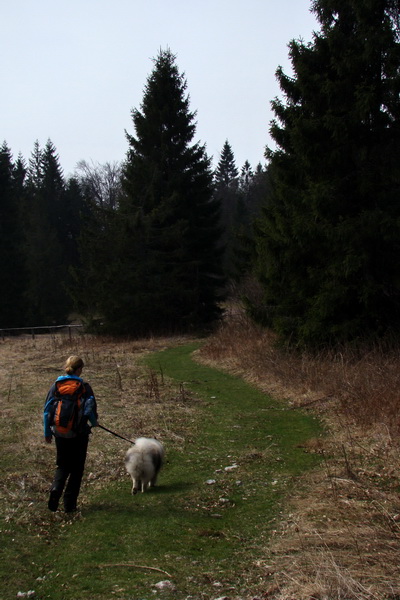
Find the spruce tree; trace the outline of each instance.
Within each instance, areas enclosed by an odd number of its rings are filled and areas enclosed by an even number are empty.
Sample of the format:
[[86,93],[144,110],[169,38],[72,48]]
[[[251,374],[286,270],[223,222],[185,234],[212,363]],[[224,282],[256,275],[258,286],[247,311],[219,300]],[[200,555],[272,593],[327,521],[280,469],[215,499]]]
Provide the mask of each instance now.
[[227,139],[224,143],[214,177],[216,186],[219,187],[227,186],[225,187],[237,188],[238,184],[238,168],[237,170],[234,154],[232,148],[228,140]]
[[0,148],[0,255],[2,290],[0,297],[0,328],[9,328],[20,327],[26,324],[26,307],[24,303],[24,296],[26,281],[26,276],[24,268],[23,239],[22,221],[23,217],[22,204],[22,183],[26,172],[21,160],[14,165],[11,152],[5,141]]
[[126,134],[129,146],[123,170],[123,193],[117,214],[115,246],[115,259],[108,275],[110,286],[104,297],[103,310],[110,330],[138,334],[151,332],[180,331],[209,324],[219,315],[219,297],[222,284],[219,253],[217,246],[219,240],[218,203],[212,199],[212,176],[209,159],[203,145],[193,142],[196,128],[195,113],[190,111],[186,79],[179,73],[175,57],[170,50],[161,50],[154,62],[154,69],[148,78],[140,111],[136,108],[131,112],[136,135]]
[[[79,252],[78,242],[82,231],[85,227],[86,211],[86,199],[82,188],[77,178],[74,176],[68,179],[65,183],[63,193],[63,207],[60,215],[63,225],[60,240],[62,244],[63,252],[63,260],[67,270],[78,268],[81,264],[81,258]],[[66,280],[66,286],[74,285],[68,276]],[[83,286],[79,285],[80,291]]]
[[246,160],[240,172],[239,184],[242,191],[246,194],[250,188],[254,177],[254,173],[248,160]]
[[400,273],[397,259],[400,248],[400,189],[400,83],[399,4],[393,0],[317,0],[312,7],[322,26],[309,45],[293,40],[289,46],[294,76],[286,76],[279,67],[277,76],[286,101],[276,99],[272,104],[277,119],[271,125],[271,134],[276,143],[276,150],[267,149],[272,192],[258,225],[256,270],[264,289],[264,303],[252,307],[257,317],[273,327],[285,338],[300,343],[313,344],[357,339],[361,337],[382,335],[389,331],[400,332]]
[[239,180],[239,174],[236,164],[234,153],[228,140],[226,140],[221,151],[220,157],[214,175],[214,198],[220,203],[221,209],[221,222],[222,234],[221,241],[224,248],[223,262],[224,270],[228,277],[232,277],[235,271],[234,260],[240,203]]
[[67,290],[69,283],[69,265],[67,257],[67,241],[70,234],[66,220],[65,183],[56,150],[50,139],[43,150],[36,141],[29,163],[25,191],[25,213],[26,263],[28,286],[27,293],[29,325],[61,325],[67,318],[72,303]]

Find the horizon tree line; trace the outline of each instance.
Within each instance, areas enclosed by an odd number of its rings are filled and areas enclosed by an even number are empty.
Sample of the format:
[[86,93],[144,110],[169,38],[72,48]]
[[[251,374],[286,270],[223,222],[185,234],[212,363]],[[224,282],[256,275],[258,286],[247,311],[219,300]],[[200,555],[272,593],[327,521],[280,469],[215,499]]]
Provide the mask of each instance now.
[[[18,304],[6,293],[0,306],[1,327],[6,328],[66,323],[76,313],[91,329],[101,320],[103,332],[138,335],[153,333],[197,330],[211,325],[219,316],[229,274],[223,267],[226,232],[234,238],[238,232],[220,217],[220,197],[215,194],[217,184],[205,146],[193,142],[195,132],[194,113],[190,111],[186,79],[179,72],[174,55],[168,50],[160,52],[154,62],[154,70],[148,79],[141,108],[131,110],[136,135],[127,134],[128,149],[125,161],[101,165],[80,161],[73,176],[65,180],[54,143],[49,140],[42,149],[36,141],[28,165],[21,156],[14,164],[6,141],[0,149],[0,218],[4,210],[11,218],[8,203],[13,209],[12,227],[6,227],[14,243],[8,244],[5,236],[1,255],[10,271],[5,289],[18,288]],[[267,176],[260,166],[254,175],[247,162],[246,184],[237,184],[237,196],[231,199],[233,212],[237,210],[236,204],[248,196],[248,212],[255,212],[256,202],[250,202],[251,181]],[[224,172],[222,155],[217,172]]]
[[6,143],[0,151],[0,255],[3,259],[5,289],[20,291],[14,303],[6,293],[1,300],[0,315],[11,323],[21,314],[26,318],[58,318],[73,307],[90,323],[101,317],[108,332],[138,334],[197,330],[211,326],[218,319],[229,281],[253,278],[259,287],[255,294],[241,292],[251,317],[275,331],[281,341],[297,346],[312,346],[378,339],[389,335],[398,340],[400,332],[400,273],[397,259],[400,247],[400,8],[397,0],[314,0],[310,5],[321,26],[309,43],[293,39],[288,47],[294,75],[287,76],[279,66],[276,73],[284,98],[271,101],[275,117],[269,130],[276,147],[266,149],[267,165],[253,172],[248,162],[238,171],[231,146],[227,139],[214,172],[204,146],[194,140],[196,127],[187,92],[187,84],[170,50],[160,50],[146,85],[141,107],[131,110],[135,134],[127,133],[128,150],[123,164],[91,167],[83,162],[74,177],[64,182],[54,146],[49,141],[42,151],[36,146],[27,167],[20,156],[14,164]]

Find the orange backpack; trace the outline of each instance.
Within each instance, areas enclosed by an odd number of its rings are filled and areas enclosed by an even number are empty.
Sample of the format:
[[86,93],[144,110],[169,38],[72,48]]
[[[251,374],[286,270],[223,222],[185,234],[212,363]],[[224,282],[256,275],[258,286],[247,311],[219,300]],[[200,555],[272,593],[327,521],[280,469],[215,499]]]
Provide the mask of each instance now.
[[52,408],[50,415],[50,422],[51,428],[55,436],[66,438],[76,437],[81,423],[83,410],[83,402],[82,397],[85,392],[85,386],[81,380],[70,378],[65,378],[55,382],[55,395]]

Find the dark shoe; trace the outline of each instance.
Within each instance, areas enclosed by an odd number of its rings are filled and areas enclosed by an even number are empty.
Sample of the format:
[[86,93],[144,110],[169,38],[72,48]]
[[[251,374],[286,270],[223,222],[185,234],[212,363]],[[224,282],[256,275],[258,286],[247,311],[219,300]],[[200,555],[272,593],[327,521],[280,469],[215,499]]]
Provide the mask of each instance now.
[[65,509],[65,514],[68,515],[73,515],[78,513],[78,508],[73,508],[75,509]]
[[66,503],[64,505],[64,509],[66,513],[72,513],[77,512],[77,507],[76,503],[72,504]]
[[58,508],[59,501],[59,497],[57,493],[54,490],[50,492],[50,494],[48,502],[48,507],[52,512],[56,512]]

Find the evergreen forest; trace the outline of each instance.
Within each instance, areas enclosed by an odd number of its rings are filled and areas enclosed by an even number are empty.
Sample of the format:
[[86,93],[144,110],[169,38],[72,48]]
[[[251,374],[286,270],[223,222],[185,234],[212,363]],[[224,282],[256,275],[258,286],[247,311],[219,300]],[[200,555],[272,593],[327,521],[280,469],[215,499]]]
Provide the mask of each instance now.
[[190,106],[187,82],[172,51],[160,49],[146,83],[141,105],[132,109],[132,132],[126,132],[127,151],[124,161],[96,164],[81,160],[72,176],[65,179],[56,147],[50,139],[43,148],[35,141],[30,158],[14,157],[5,140],[0,149],[0,254],[3,282],[0,304],[0,329],[63,324],[78,318],[91,330],[136,336],[207,330],[220,319],[225,302],[234,293],[243,300],[252,319],[275,331],[284,342],[310,346],[400,335],[400,156],[400,6],[398,0],[314,0],[310,6],[321,24],[311,41],[293,40],[288,44],[293,73],[287,76],[279,66],[275,72],[283,95],[270,102],[275,116],[269,127],[274,146],[265,148],[265,164],[237,166],[228,135],[215,168],[205,146],[196,140],[196,113]]

